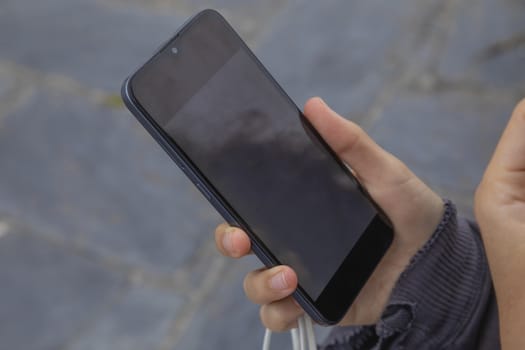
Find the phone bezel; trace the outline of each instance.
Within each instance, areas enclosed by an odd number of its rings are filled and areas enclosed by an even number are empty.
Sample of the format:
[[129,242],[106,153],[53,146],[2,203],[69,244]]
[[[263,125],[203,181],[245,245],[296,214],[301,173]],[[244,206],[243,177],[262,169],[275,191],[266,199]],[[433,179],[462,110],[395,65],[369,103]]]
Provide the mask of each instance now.
[[[238,42],[241,48],[246,52],[284,97],[288,99],[297,110],[305,126],[326,149],[347,175],[353,179],[364,194],[374,205],[378,212],[372,223],[367,228],[318,298],[314,301],[300,285],[294,293],[295,299],[316,322],[327,325],[336,324],[342,318],[362,287],[366,282],[390,245],[393,237],[391,226],[386,216],[352,174],[346,166],[335,154],[304,116],[298,107],[267,70],[226,20],[217,11],[208,9],[200,12],[184,23],[172,38],[165,42],[150,59],[126,79],[122,87],[122,96],[126,106],[150,134],[228,223],[240,227],[249,235],[252,242],[252,250],[268,268],[279,264],[278,260],[251,229],[249,225],[237,213],[186,155],[183,149],[170,137],[161,128],[142,106],[133,93],[132,84],[133,77],[144,67],[154,60],[156,56],[169,49],[177,38],[183,34],[185,30],[206,16],[213,16],[220,19],[225,26],[232,34]],[[371,258],[363,255],[372,245],[376,253]],[[348,281],[349,275],[348,271],[352,271],[352,280]],[[359,270],[355,271],[356,262],[359,262]],[[383,244],[377,245],[377,241]]]

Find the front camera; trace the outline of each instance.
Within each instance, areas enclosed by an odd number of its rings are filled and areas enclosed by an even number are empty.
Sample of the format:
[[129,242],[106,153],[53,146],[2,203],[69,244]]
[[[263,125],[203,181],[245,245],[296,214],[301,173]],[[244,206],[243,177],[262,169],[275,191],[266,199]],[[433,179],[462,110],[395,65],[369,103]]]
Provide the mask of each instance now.
[[172,54],[178,54],[179,51],[177,47],[172,47],[171,50]]

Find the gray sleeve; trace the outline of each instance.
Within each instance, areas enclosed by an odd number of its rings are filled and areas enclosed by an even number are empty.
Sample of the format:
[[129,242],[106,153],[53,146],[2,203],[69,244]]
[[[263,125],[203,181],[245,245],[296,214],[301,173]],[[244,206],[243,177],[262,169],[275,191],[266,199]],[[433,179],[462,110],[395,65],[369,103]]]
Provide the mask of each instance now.
[[444,216],[430,239],[416,254],[400,277],[393,290],[386,308],[377,324],[351,327],[335,327],[320,348],[324,350],[357,349],[459,349],[464,350],[473,349],[492,350],[500,348],[496,299],[481,239],[477,225],[465,219],[458,219],[455,206],[446,200]]

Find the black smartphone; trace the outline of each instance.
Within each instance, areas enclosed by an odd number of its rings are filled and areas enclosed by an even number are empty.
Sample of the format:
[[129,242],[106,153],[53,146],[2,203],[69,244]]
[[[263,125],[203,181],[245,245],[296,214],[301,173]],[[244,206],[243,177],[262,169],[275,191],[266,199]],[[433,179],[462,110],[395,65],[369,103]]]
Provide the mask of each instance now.
[[338,158],[224,18],[215,10],[204,10],[193,17],[142,66],[123,83],[122,96],[128,108],[178,165],[229,224],[240,227],[250,236],[253,251],[267,267],[283,264],[291,266],[297,272],[299,285],[293,296],[310,316],[319,324],[335,324],[342,318],[390,245],[393,235],[391,226],[348,169]]

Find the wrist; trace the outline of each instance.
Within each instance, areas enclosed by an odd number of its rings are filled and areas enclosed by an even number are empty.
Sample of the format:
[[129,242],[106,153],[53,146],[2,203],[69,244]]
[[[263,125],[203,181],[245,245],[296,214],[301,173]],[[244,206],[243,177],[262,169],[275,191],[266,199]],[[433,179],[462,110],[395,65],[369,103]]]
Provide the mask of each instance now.
[[426,205],[424,206],[425,210],[420,210],[416,218],[410,223],[404,223],[402,230],[395,230],[394,239],[391,246],[352,305],[346,316],[342,321],[340,325],[354,325],[375,324],[380,318],[401,275],[407,268],[418,251],[425,245],[436,230],[444,218],[445,206],[443,200],[432,192],[433,198],[424,198]]

